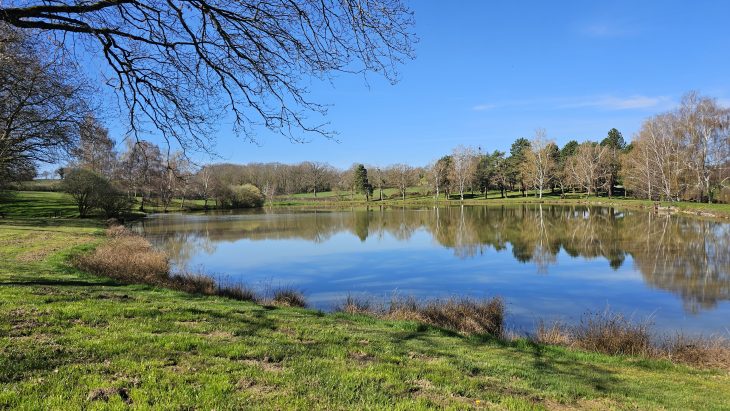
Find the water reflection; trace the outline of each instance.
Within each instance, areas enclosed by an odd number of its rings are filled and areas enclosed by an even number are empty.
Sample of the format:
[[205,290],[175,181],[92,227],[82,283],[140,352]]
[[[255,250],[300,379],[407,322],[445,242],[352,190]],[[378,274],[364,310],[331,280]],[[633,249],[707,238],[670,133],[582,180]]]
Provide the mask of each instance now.
[[294,239],[321,244],[338,234],[349,233],[363,242],[369,239],[381,240],[387,235],[401,242],[408,242],[416,232],[425,232],[441,247],[453,250],[453,255],[460,260],[478,258],[490,249],[501,253],[510,252],[516,262],[533,264],[540,275],[549,275],[562,251],[571,257],[585,260],[602,259],[614,270],[621,268],[629,257],[646,284],[657,289],[668,291],[679,297],[686,311],[692,313],[714,308],[719,302],[730,300],[730,224],[691,218],[601,207],[573,206],[547,206],[538,204],[517,206],[448,207],[417,209],[362,209],[342,211],[294,211],[280,210],[240,214],[226,213],[199,215],[166,215],[148,219],[136,227],[167,252],[176,266],[185,266],[193,256],[201,253],[214,254],[219,245],[244,239],[253,241]]

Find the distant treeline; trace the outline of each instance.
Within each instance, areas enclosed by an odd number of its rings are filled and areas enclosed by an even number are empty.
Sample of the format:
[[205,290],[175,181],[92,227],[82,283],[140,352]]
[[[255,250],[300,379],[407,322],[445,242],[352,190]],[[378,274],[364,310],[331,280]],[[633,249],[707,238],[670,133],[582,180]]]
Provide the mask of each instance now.
[[420,187],[421,191],[437,197],[457,195],[463,199],[466,192],[486,193],[496,190],[504,197],[507,191],[519,191],[525,196],[531,194],[540,197],[546,192],[613,196],[617,194],[652,200],[712,202],[730,202],[730,109],[719,106],[714,99],[688,92],[677,109],[647,119],[629,145],[616,128],[608,131],[606,137],[597,141],[570,141],[560,147],[548,138],[545,130],[539,128],[531,139],[517,138],[508,151],[485,151],[480,148],[457,146],[448,154],[423,167],[399,164],[384,166],[357,164],[343,171],[325,163],[307,161],[297,164],[266,163],[193,165],[183,153],[164,154],[158,146],[146,141],[128,142],[123,152],[117,152],[107,130],[91,116],[82,125],[79,142],[68,166],[56,171],[62,179],[74,168],[88,170],[106,179],[130,198],[141,198],[141,209],[150,201],[167,208],[174,198],[203,200],[205,205],[234,206],[244,184],[254,191],[255,201],[246,204],[260,205],[259,197],[271,199],[277,196],[335,191],[343,198],[384,199],[383,189],[397,189],[397,193],[389,195],[405,199],[409,188]]

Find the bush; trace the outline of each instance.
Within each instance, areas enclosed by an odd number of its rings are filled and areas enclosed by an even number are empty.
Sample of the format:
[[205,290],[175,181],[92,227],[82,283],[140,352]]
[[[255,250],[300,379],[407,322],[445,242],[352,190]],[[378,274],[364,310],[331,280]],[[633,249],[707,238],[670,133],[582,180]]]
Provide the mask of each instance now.
[[132,203],[130,199],[126,195],[126,194],[118,190],[109,184],[97,193],[98,197],[95,205],[104,213],[105,217],[110,218],[117,217],[130,210]]
[[218,200],[220,205],[225,208],[254,208],[263,206],[265,200],[260,190],[255,186],[251,184],[244,184],[242,185],[238,185],[223,187],[218,189]]
[[232,205],[236,208],[250,208],[261,207],[264,203],[264,197],[260,191],[256,186],[249,184],[243,184],[245,185],[231,187],[232,194]]
[[111,182],[102,176],[85,169],[73,169],[68,172],[65,178],[61,183],[62,190],[72,196],[77,205],[80,217],[85,217],[94,209],[99,209],[103,211],[106,217],[115,217],[119,215],[124,211],[128,210],[131,204],[124,194],[115,188]]

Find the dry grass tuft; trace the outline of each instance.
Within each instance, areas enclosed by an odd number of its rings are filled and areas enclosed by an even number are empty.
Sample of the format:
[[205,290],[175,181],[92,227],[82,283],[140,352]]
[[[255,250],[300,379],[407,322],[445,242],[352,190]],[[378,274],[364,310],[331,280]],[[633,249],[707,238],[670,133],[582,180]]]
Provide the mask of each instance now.
[[579,324],[573,330],[573,344],[585,350],[615,355],[619,354],[628,355],[642,355],[647,356],[653,354],[653,349],[650,330],[652,324],[648,321],[634,322],[619,314],[605,311],[601,313],[589,313],[584,316]]
[[504,329],[504,315],[505,311],[504,304],[501,298],[495,298],[480,300],[465,298],[452,298],[444,300],[429,300],[420,304],[412,298],[391,302],[387,318],[415,320],[427,324],[455,331],[464,334],[488,334],[494,336],[502,336]]
[[216,295],[236,300],[243,301],[247,301],[258,302],[261,300],[254,291],[244,285],[240,284],[230,284],[226,285],[221,285],[218,287]]
[[565,346],[570,345],[571,337],[570,332],[565,325],[557,321],[547,325],[541,320],[538,325],[535,337],[535,341],[541,344],[554,345],[560,345]]
[[619,314],[606,311],[600,313],[587,313],[577,326],[567,326],[557,321],[548,326],[543,323],[539,323],[534,339],[536,343],[565,346],[614,355],[635,355],[649,358],[666,359],[673,362],[706,368],[715,368],[730,369],[730,341],[723,338],[688,337],[680,334],[672,337],[654,335],[651,330],[651,322],[647,320],[634,322]]
[[74,265],[78,268],[94,274],[111,278],[129,283],[141,283],[155,285],[165,285],[169,280],[169,266],[167,258],[164,253],[154,250],[151,244],[142,237],[124,233],[123,231],[116,228],[112,228],[107,231],[112,236],[110,240],[98,247],[92,252],[75,258]]
[[290,288],[284,288],[273,291],[272,304],[275,305],[289,307],[306,307],[307,304],[305,299],[301,292],[295,290]]
[[674,362],[683,363],[708,368],[717,368],[730,369],[730,341],[721,337],[689,337],[680,334],[666,340],[659,348],[658,352],[660,356]]
[[501,298],[495,298],[480,300],[468,298],[453,298],[442,300],[419,301],[413,297],[402,297],[394,296],[388,304],[374,304],[369,300],[357,298],[349,295],[344,303],[334,309],[338,311],[354,314],[365,314],[387,319],[415,321],[465,334],[486,334],[501,337],[504,331],[504,317],[505,311],[504,304]]
[[345,301],[341,304],[337,305],[334,309],[334,311],[347,313],[350,314],[373,314],[373,308],[371,303],[368,299],[360,298],[354,296],[349,293]]
[[[214,279],[207,275],[192,273],[170,274],[170,267],[166,255],[162,252],[155,250],[147,240],[122,226],[116,225],[107,229],[107,236],[111,239],[98,247],[93,252],[76,257],[73,262],[76,267],[87,272],[132,284],[145,284],[169,288],[193,294],[214,295],[238,300],[251,301],[256,301],[260,300],[252,290],[240,284],[220,284]],[[289,304],[303,303],[303,298],[299,293],[299,303],[295,297],[290,297]],[[294,291],[290,290],[289,295],[298,294]]]

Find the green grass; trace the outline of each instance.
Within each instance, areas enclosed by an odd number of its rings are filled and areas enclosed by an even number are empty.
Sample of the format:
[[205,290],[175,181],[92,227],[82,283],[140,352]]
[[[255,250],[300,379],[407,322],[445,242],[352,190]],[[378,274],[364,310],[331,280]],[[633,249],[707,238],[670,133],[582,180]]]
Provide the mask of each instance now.
[[[485,199],[481,193],[466,193],[463,203],[459,198],[458,194],[452,194],[448,200],[441,194],[438,200],[439,204],[492,205],[527,203],[564,204],[578,204],[601,205],[629,208],[653,208],[655,201],[618,197],[587,196],[583,194],[574,194],[566,193],[562,199],[558,193],[545,192],[542,199],[536,197],[533,191],[527,191],[528,196],[524,198],[520,192],[506,192],[506,198],[502,198],[499,191],[490,191]],[[398,197],[393,199],[392,195],[399,195],[395,189],[384,190],[384,200],[380,202],[378,193],[374,193],[374,198],[367,203],[362,195],[355,195],[351,201],[349,195],[338,197],[336,192],[318,193],[317,200],[309,193],[278,197],[273,205],[286,206],[324,206],[347,207],[355,205],[383,205],[390,206],[413,205],[433,205],[435,201],[433,195],[425,196],[422,188],[414,187],[408,190],[408,194],[405,201]],[[730,204],[713,204],[689,202],[658,202],[663,210],[670,209],[677,212],[723,218],[730,218]]]
[[[92,219],[81,223],[76,219],[30,220],[30,211],[0,221],[0,408],[39,409],[126,408],[125,401],[139,408],[192,409],[379,409],[473,408],[518,410],[566,408],[621,409],[723,409],[730,401],[730,375],[727,371],[699,370],[662,361],[589,353],[563,348],[538,345],[522,340],[507,342],[484,337],[466,337],[413,322],[385,321],[357,315],[327,314],[304,309],[267,307],[215,297],[203,297],[147,286],[124,285],[77,271],[67,263],[72,255],[87,251],[104,240],[101,229]],[[51,204],[64,205],[63,198],[48,198],[42,212]]]
[[61,179],[36,179],[35,180],[19,182],[13,184],[18,190],[27,191],[60,191],[61,187]]
[[11,191],[2,193],[3,197],[0,200],[0,213],[5,214],[6,218],[26,219],[39,218],[73,217],[78,215],[78,209],[72,199],[68,194],[57,192]]

